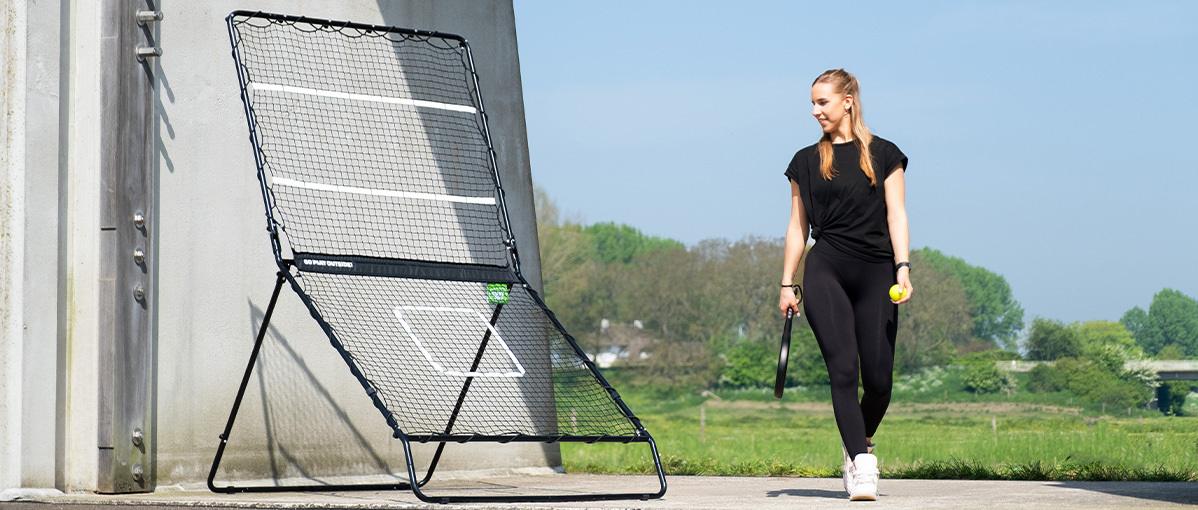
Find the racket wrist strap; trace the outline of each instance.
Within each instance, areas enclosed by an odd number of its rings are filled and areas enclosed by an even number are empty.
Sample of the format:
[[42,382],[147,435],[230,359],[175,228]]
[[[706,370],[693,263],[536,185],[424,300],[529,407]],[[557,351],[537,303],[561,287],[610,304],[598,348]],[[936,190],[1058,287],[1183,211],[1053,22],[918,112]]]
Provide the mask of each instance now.
[[791,288],[797,298],[798,302],[802,302],[803,298],[802,289],[799,284],[792,284],[788,285],[782,282],[782,288]]

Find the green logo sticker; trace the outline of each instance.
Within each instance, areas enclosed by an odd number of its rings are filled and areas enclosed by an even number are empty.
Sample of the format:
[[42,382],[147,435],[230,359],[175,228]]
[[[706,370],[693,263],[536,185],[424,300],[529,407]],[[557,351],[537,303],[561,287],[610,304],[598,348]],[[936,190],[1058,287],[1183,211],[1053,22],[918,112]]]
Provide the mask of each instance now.
[[501,304],[508,303],[510,298],[507,284],[497,283],[487,284],[487,297],[488,303],[499,303]]

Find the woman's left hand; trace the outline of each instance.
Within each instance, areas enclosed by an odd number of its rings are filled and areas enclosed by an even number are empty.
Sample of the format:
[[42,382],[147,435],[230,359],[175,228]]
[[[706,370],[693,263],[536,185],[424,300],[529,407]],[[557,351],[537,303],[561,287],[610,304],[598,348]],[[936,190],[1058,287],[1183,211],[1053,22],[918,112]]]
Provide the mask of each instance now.
[[899,304],[904,304],[910,300],[914,289],[910,280],[910,269],[907,267],[901,267],[896,276],[897,284],[901,286],[904,290],[902,299],[893,302]]

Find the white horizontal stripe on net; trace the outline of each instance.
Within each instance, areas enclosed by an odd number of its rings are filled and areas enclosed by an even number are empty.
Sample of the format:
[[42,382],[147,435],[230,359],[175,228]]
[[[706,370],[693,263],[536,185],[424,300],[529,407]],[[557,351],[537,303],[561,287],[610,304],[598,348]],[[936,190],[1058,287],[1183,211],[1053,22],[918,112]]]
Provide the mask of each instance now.
[[406,105],[463,112],[472,114],[477,113],[477,109],[472,106],[460,105],[415,99],[340,92],[292,86],[260,83],[250,83],[249,87],[255,90],[272,91],[343,99]]
[[407,198],[473,204],[496,205],[495,197],[469,197],[452,195],[377,189],[306,182],[287,178],[276,177],[272,179],[273,185],[278,185],[302,188],[320,191],[337,192],[366,195]]

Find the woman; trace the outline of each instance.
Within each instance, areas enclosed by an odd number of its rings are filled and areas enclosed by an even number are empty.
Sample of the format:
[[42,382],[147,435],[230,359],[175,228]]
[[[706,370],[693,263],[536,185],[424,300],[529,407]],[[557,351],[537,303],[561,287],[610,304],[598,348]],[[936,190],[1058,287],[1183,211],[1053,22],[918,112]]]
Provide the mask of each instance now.
[[[798,150],[787,169],[791,192],[791,214],[786,236],[780,310],[799,310],[793,278],[801,260],[806,256],[803,285],[805,310],[829,372],[834,412],[845,456],[845,487],[852,500],[877,500],[878,468],[870,443],[890,402],[898,304],[907,302],[914,291],[910,280],[909,233],[905,206],[904,174],[908,159],[893,143],[871,134],[863,121],[858,81],[849,73],[839,69],[826,71],[816,79],[811,88],[812,112],[824,132],[817,144]],[[904,291],[897,302],[890,299],[889,290],[896,282]],[[859,375],[864,387],[864,396],[857,401]],[[815,246],[806,251],[809,230]]]

